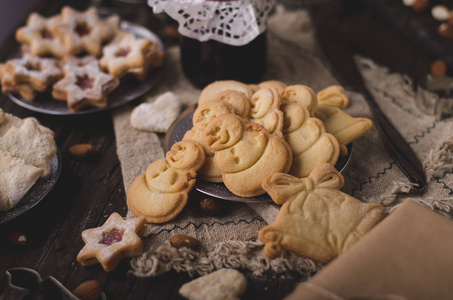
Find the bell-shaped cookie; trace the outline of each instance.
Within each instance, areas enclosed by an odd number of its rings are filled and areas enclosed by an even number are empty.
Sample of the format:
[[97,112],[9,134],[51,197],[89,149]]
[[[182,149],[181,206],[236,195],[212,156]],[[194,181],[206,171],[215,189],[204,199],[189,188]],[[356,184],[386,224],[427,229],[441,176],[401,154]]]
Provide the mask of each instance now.
[[338,190],[344,185],[344,177],[330,164],[324,164],[313,170],[308,177],[299,179],[286,174],[274,174],[263,180],[263,187],[277,204],[283,204],[276,219],[272,224],[261,229],[259,233],[259,239],[265,244],[264,253],[268,258],[275,258],[281,255],[283,250],[288,250],[300,256],[307,257],[323,263],[327,263],[346,250],[380,221],[385,213],[382,205],[374,203],[364,203]]
[[131,185],[127,193],[127,203],[130,209],[135,216],[144,216],[147,223],[163,223],[172,220],[182,211],[186,204],[188,199],[188,194],[192,189],[195,184],[196,171],[200,169],[205,160],[205,155],[202,147],[198,142],[190,140],[186,140],[174,144],[169,152],[168,150],[165,158],[156,161],[150,164],[145,173],[136,178]]

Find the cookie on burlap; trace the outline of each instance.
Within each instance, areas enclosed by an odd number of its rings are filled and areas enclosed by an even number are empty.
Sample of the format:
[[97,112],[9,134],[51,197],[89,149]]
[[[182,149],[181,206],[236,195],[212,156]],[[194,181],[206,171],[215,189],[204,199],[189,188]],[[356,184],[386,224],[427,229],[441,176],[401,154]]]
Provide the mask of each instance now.
[[232,269],[226,269],[222,268],[210,274],[203,276],[183,285],[180,289],[179,292],[182,296],[190,300],[209,300],[214,299],[235,300],[239,300],[241,295],[244,293],[247,287],[247,280],[243,274],[236,270]]
[[223,114],[214,118],[208,123],[204,132],[204,140],[206,145],[211,151],[215,152],[214,159],[215,166],[222,174],[223,181],[229,190],[236,195],[243,197],[252,197],[265,193],[261,186],[262,180],[273,173],[288,172],[292,162],[292,154],[291,149],[287,143],[282,138],[270,133],[262,126],[234,114]]
[[19,28],[16,32],[16,37],[17,41],[28,46],[27,51],[32,54],[38,56],[45,56],[50,55],[58,57],[62,57],[66,54],[66,50],[64,46],[63,41],[60,36],[58,36],[54,29],[61,24],[62,20],[60,15],[49,17],[51,18],[45,18],[37,13],[31,13],[27,19],[26,26]]
[[8,152],[0,150],[0,211],[7,211],[16,206],[19,202],[35,183],[44,170],[27,164],[22,159],[11,156]]
[[308,176],[313,169],[325,163],[329,163],[335,166],[340,154],[340,148],[337,139],[331,134],[325,132],[324,124],[319,119],[311,117],[307,108],[297,103],[287,103],[282,105],[281,109],[284,116],[284,125],[283,132],[284,138],[291,148],[293,153],[293,162],[289,174],[300,178]]
[[384,215],[384,209],[382,205],[374,203],[364,203],[338,190],[344,185],[344,177],[330,164],[324,164],[313,170],[309,176],[301,179],[285,174],[274,174],[263,180],[263,187],[269,194],[275,203],[282,205],[276,219],[272,224],[261,229],[259,233],[259,239],[265,244],[264,253],[268,258],[275,258],[281,255],[283,250],[288,250],[300,256],[307,257],[323,263],[327,263],[346,250],[380,221]]
[[165,158],[158,160],[150,164],[145,173],[136,178],[130,186],[127,192],[127,203],[130,209],[135,216],[144,216],[147,223],[163,223],[172,220],[182,211],[186,204],[188,199],[188,194],[194,186],[196,181],[195,179],[197,170],[204,164],[205,156],[202,146],[197,142],[190,140],[184,140],[173,145],[167,153]]
[[85,245],[77,255],[77,260],[84,266],[100,263],[105,271],[109,272],[115,269],[122,258],[127,257],[131,257],[139,255],[142,251],[143,247],[143,242],[139,236],[144,229],[145,225],[145,219],[141,217],[125,220],[116,212],[111,214],[105,223],[100,227],[84,230],[82,233],[82,238],[85,243]]

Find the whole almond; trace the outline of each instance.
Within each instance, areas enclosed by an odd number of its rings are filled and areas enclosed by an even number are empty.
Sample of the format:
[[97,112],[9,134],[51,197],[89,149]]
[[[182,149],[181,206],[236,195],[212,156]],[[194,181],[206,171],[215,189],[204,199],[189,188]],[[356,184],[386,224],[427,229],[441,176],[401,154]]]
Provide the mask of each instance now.
[[223,207],[219,200],[217,200],[213,198],[205,198],[200,201],[200,208],[205,212],[210,215],[215,215],[221,212],[223,208]]
[[77,287],[74,289],[73,294],[77,297],[83,300],[88,300],[95,299],[101,293],[103,289],[101,283],[95,280],[89,280],[82,283]]
[[424,11],[429,8],[430,4],[430,0],[415,0],[415,1],[412,6],[413,10],[417,12],[421,12]]
[[200,241],[190,236],[184,235],[174,235],[170,240],[170,244],[174,247],[178,249],[185,247],[195,250],[196,250],[200,247],[201,243]]
[[441,24],[438,29],[438,33],[443,36],[447,38],[453,39],[453,26],[446,22],[445,22]]
[[92,155],[96,152],[94,147],[90,144],[78,144],[71,146],[69,149],[69,151],[73,156],[78,157],[87,157]]
[[447,72],[447,66],[445,62],[441,60],[435,60],[431,65],[431,74],[436,75],[442,76],[446,74]]
[[27,237],[25,231],[21,230],[4,230],[4,235],[8,241],[9,241],[13,244],[18,245],[25,245],[27,242]]

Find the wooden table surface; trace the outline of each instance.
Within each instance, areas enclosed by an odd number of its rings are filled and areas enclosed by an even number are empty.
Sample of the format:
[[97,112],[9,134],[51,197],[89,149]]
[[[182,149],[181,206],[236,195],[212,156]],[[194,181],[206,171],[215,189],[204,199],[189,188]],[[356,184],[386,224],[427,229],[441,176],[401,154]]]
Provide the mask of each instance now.
[[[55,132],[55,138],[62,155],[62,172],[56,185],[44,200],[37,206],[20,217],[0,226],[0,299],[17,299],[17,293],[7,287],[7,278],[5,270],[15,267],[27,267],[35,270],[44,278],[52,275],[71,291],[83,281],[94,279],[102,282],[107,299],[181,299],[178,293],[179,286],[193,279],[186,274],[173,272],[154,278],[137,278],[127,274],[130,267],[128,259],[124,259],[113,272],[107,273],[98,265],[83,268],[76,260],[77,254],[84,244],[79,234],[85,229],[100,226],[112,212],[117,212],[124,216],[126,212],[125,196],[120,165],[116,152],[114,131],[110,111],[83,116],[53,116],[32,112],[13,103],[7,96],[2,94],[0,98],[0,108],[21,118],[32,116]],[[429,64],[435,58],[429,53],[421,51],[416,45],[391,28],[378,23],[363,2],[345,1],[340,16],[346,37],[351,41],[356,41],[355,47],[364,54],[380,58],[379,62],[397,70],[404,70],[412,76],[418,76],[429,71]],[[296,283],[306,278],[302,274],[290,273],[281,276],[270,273],[260,277],[254,277],[249,272],[242,270],[248,278],[248,288],[242,299],[281,299],[293,290]],[[172,39],[164,35],[164,27],[161,17],[152,16],[152,11],[144,4],[128,4],[116,1],[97,1],[112,11],[120,12],[121,18],[144,25],[162,37],[165,43],[176,43]],[[70,5],[80,10],[92,4],[88,1],[63,1],[37,0],[32,10],[47,16],[58,12],[63,5]],[[68,147],[80,143],[90,143],[95,147],[98,155],[91,159],[76,159],[68,153]],[[14,29],[10,36],[0,48],[0,61],[4,61],[19,47],[13,38]],[[11,244],[4,236],[9,232],[24,232],[27,237],[27,243],[23,246]],[[390,45],[407,53],[406,59],[392,59]],[[380,36],[388,40],[388,45],[381,45],[378,49],[373,42],[374,37]],[[353,26],[360,21],[365,26]]]

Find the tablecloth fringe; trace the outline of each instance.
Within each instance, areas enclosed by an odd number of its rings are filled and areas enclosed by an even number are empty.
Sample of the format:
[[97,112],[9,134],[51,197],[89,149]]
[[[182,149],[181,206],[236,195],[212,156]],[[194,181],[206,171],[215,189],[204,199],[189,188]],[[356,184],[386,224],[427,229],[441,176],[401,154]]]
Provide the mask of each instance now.
[[214,249],[210,250],[202,249],[198,252],[185,247],[178,249],[174,248],[167,242],[151,249],[140,256],[131,260],[132,270],[129,272],[138,277],[155,277],[172,270],[179,272],[187,272],[190,276],[199,275],[206,275],[218,269],[223,268],[246,269],[252,271],[255,276],[263,275],[267,271],[271,270],[275,273],[280,274],[290,271],[294,271],[308,276],[320,269],[323,266],[309,259],[302,259],[287,252],[284,256],[272,260],[265,257],[262,250],[264,244],[259,241],[228,241],[217,244]]

